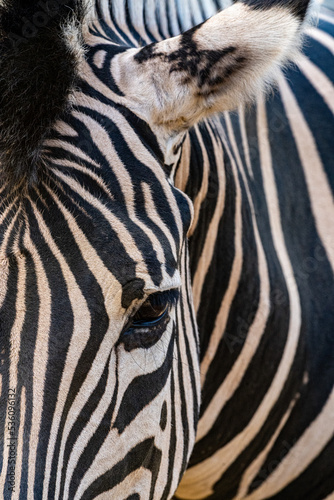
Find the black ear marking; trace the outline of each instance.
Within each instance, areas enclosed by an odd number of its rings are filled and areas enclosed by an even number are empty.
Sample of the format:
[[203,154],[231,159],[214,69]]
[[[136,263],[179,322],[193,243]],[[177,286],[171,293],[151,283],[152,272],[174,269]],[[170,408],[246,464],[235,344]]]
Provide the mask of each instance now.
[[189,76],[195,80],[198,88],[202,88],[205,85],[211,85],[213,77],[212,72],[213,68],[223,59],[227,56],[235,53],[236,49],[234,46],[229,46],[219,50],[201,50],[198,46],[193,37],[194,33],[199,29],[200,25],[183,34],[181,38],[180,48],[176,51],[168,55],[168,61],[172,63],[171,66],[170,73],[177,72],[186,73],[189,80]]
[[[206,23],[202,23],[181,35],[179,48],[168,54],[154,50],[158,45],[153,43],[143,48],[135,55],[134,59],[140,64],[157,58],[170,64],[170,74],[177,72],[185,74],[183,81],[184,84],[190,84],[192,80],[197,86],[200,89],[205,86],[215,86],[224,81],[229,76],[228,72],[222,76],[213,75],[213,69],[224,58],[235,53],[237,49],[233,46],[229,46],[219,50],[201,50],[194,39],[194,34]],[[238,65],[241,61],[240,56],[236,61]],[[234,66],[230,62],[227,67]],[[205,93],[207,94],[210,90],[206,89]]]
[[48,2],[31,0],[6,0],[0,7],[0,94],[1,98],[0,113],[0,180],[15,185],[24,180],[25,186],[37,181],[39,171],[43,166],[42,144],[52,125],[67,107],[68,97],[76,82],[78,59],[77,55],[78,47],[70,47],[67,41],[63,26],[69,23],[79,26],[84,17],[83,2],[78,0],[52,0]]
[[154,50],[157,44],[156,43],[152,43],[150,44],[145,46],[134,56],[134,60],[138,63],[141,64],[149,60],[156,58],[163,57],[164,54],[155,52]]

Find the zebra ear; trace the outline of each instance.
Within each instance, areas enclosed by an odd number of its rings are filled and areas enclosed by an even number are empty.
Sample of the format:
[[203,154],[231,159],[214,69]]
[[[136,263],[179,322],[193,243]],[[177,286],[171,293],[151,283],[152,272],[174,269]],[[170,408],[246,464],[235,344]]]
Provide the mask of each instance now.
[[165,148],[179,140],[179,135],[204,117],[216,112],[235,109],[242,103],[250,99],[272,81],[278,68],[292,58],[298,50],[300,38],[300,27],[308,5],[308,0],[247,0],[240,1],[201,24],[179,36],[146,46],[140,49],[131,49],[117,56],[113,64],[113,71],[118,85],[126,97],[127,104],[133,111],[148,122]]

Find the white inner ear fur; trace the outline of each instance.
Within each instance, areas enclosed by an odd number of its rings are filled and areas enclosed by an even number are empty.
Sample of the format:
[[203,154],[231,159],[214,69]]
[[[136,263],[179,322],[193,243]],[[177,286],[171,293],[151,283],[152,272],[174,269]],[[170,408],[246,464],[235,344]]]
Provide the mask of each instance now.
[[[194,34],[192,39],[196,44],[196,54],[204,51],[220,51],[233,47],[233,51],[227,53],[220,59],[206,66],[209,61],[206,52],[197,60],[199,72],[204,69],[210,77],[204,85],[199,83],[199,75],[193,75],[187,68],[187,57],[191,59],[191,55],[181,57],[175,70],[175,60],[169,56],[176,53],[182,45],[182,35],[154,44],[153,56],[139,63],[135,58],[141,49],[131,49],[115,57],[112,62],[111,71],[120,89],[125,95],[126,105],[149,124],[157,136],[165,156],[166,163],[172,163],[174,146],[180,142],[184,133],[193,125],[203,118],[217,112],[236,109],[239,105],[250,100],[274,81],[277,69],[295,57],[300,47],[300,20],[285,8],[277,7],[265,10],[255,10],[243,4],[237,3],[206,21]],[[216,79],[221,77],[221,83]]]

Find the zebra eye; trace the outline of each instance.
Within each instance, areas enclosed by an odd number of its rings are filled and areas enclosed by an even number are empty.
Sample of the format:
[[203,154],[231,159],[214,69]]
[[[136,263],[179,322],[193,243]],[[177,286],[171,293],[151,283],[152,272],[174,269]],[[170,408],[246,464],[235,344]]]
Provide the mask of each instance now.
[[147,299],[132,317],[126,327],[121,337],[121,341],[127,351],[138,348],[150,348],[160,339],[165,330],[170,318],[169,315],[171,309],[177,300],[179,294],[179,290],[168,290],[168,291],[151,294]]
[[151,294],[145,302],[135,314],[132,319],[132,327],[147,327],[155,325],[166,315],[169,305],[167,297],[161,297],[160,294]]

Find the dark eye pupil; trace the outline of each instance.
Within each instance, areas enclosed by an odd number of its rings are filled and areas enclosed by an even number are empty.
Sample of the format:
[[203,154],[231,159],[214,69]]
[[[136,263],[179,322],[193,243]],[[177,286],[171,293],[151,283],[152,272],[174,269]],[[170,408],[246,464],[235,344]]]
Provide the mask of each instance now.
[[154,300],[152,295],[152,299],[150,296],[145,302],[136,313],[133,319],[134,322],[141,321],[148,321],[156,319],[160,317],[166,310],[169,304],[165,302],[163,303],[158,303]]

